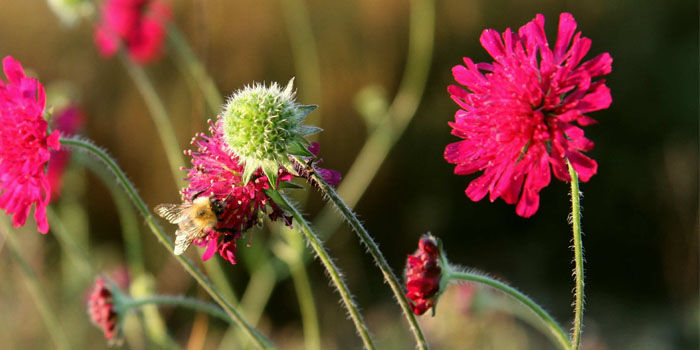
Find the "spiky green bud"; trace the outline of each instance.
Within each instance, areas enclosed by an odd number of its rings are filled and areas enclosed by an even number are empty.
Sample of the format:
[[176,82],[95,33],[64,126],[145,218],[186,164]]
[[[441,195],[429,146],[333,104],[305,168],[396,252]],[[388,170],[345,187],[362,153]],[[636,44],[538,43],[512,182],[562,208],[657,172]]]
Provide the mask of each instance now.
[[246,184],[257,169],[261,168],[269,180],[272,187],[276,187],[278,170],[282,167],[292,174],[297,174],[289,158],[290,155],[298,155],[309,156],[313,155],[307,150],[309,143],[304,137],[320,130],[319,128],[301,125],[304,118],[318,106],[312,105],[301,105],[296,103],[292,79],[284,89],[275,82],[268,87],[262,84],[256,84],[237,91],[229,98],[221,116],[224,141],[245,165],[243,179]]

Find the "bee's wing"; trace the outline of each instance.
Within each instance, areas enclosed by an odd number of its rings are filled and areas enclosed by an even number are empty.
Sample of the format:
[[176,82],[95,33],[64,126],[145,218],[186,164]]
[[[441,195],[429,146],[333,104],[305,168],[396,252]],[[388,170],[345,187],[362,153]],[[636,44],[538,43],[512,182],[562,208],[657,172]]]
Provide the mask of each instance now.
[[176,255],[180,255],[189,247],[192,242],[192,239],[188,238],[188,236],[186,232],[180,230],[176,230],[176,237],[174,250],[174,254]]
[[157,205],[154,209],[157,214],[172,223],[177,224],[185,218],[186,218],[187,213],[184,212],[191,207],[191,203],[185,203],[181,204],[161,204]]
[[202,232],[201,228],[200,228],[195,225],[188,225],[180,225],[180,228],[176,231],[176,235],[174,251],[174,255],[181,255],[191,244],[194,239],[199,237]]

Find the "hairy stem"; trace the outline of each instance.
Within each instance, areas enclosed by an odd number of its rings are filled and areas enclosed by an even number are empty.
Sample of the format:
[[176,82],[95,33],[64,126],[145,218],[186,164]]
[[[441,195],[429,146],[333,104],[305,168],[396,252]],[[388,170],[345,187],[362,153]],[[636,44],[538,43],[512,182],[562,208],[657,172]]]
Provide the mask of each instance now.
[[581,225],[580,202],[580,194],[579,189],[578,176],[571,163],[567,160],[568,169],[571,179],[571,197],[572,209],[570,218],[572,226],[573,233],[575,268],[574,272],[575,280],[574,310],[575,314],[571,340],[571,350],[578,350],[580,345],[583,322],[584,294],[584,268]]
[[364,344],[365,349],[376,349],[366,324],[361,315],[345,282],[342,277],[342,274],[334,263],[320,240],[311,228],[309,224],[303,217],[299,211],[287,200],[285,196],[276,191],[277,196],[271,196],[275,202],[282,207],[290,210],[294,219],[298,224],[297,228],[305,237],[314,250],[324,266],[341,298]]
[[553,318],[541,307],[530,298],[516,289],[502,282],[481,274],[464,271],[448,271],[448,277],[450,281],[455,280],[473,282],[487,286],[502,292],[507,295],[515,299],[531,311],[541,320],[551,336],[562,350],[569,350],[569,340],[566,334]]
[[[101,149],[90,142],[77,138],[61,138],[61,144],[67,146],[74,147],[75,149],[87,152],[98,158],[114,173],[117,178],[119,183],[133,202],[136,208],[143,217],[151,230],[168,251],[173,251],[174,245],[168,236],[157,223],[150,211],[124,173],[114,160]],[[242,328],[246,334],[259,348],[266,349],[275,348],[270,341],[258,331],[248,324],[235,308],[224,298],[222,294],[192,262],[181,254],[173,256],[179,261],[184,268],[200,285],[224,310],[238,326]]]
[[[377,245],[351,209],[342,200],[331,186],[327,184],[323,178],[318,173],[312,169],[311,174],[312,181],[316,183],[321,192],[333,203],[357,234],[360,239],[365,245],[383,274],[385,280],[389,285],[405,317],[408,322],[419,349],[428,349],[428,344],[406,299],[399,280],[393,272]],[[297,158],[298,164],[304,164],[302,159]]]
[[123,305],[125,311],[145,305],[170,305],[184,307],[203,312],[227,322],[234,323],[234,322],[230,316],[220,308],[212,304],[198,300],[198,299],[175,296],[164,296],[158,295],[156,296],[148,297],[130,300]]

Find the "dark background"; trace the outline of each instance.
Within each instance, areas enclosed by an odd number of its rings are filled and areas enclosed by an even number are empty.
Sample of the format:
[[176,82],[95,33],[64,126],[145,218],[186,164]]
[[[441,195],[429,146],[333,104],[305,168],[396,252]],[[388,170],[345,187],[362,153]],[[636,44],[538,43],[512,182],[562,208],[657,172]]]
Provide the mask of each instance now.
[[[587,304],[585,318],[584,349],[698,349],[698,2],[692,1],[438,1],[433,59],[425,91],[415,117],[391,153],[356,209],[395,271],[402,271],[406,254],[414,251],[420,235],[429,231],[441,238],[452,262],[486,271],[518,287],[547,308],[563,325],[571,322],[572,256],[570,239],[568,185],[555,180],[541,192],[541,207],[535,216],[523,220],[504,201],[472,203],[463,192],[472,177],[456,176],[441,156],[446,144],[457,141],[447,125],[457,108],[445,90],[453,82],[450,68],[467,56],[479,62],[490,59],[477,40],[483,29],[518,28],[539,13],[546,15],[549,40],[553,43],[559,12],[572,12],[584,36],[593,39],[588,58],[606,51],[613,56],[613,72],[605,78],[614,98],[610,108],[590,115],[600,122],[584,130],[597,146],[588,154],[598,162],[600,171],[582,189]],[[363,143],[367,128],[354,107],[354,97],[365,86],[381,86],[391,100],[400,84],[408,47],[409,1],[306,1],[318,49],[322,89],[318,100],[309,100],[295,67],[282,1],[231,2],[219,0],[202,2],[175,1],[174,21],[186,35],[224,95],[255,81],[287,81],[296,74],[301,103],[319,104],[321,154],[327,167],[346,173]],[[100,58],[92,41],[92,24],[84,21],[71,28],[64,27],[42,1],[3,0],[0,6],[0,56],[12,55],[46,85],[66,80],[88,120],[83,134],[109,150],[134,182],[149,205],[179,200],[168,165],[145,105],[118,60]],[[346,276],[381,344],[398,348],[411,347],[389,292],[369,256],[344,227],[326,243]],[[119,222],[108,190],[96,176],[83,174],[84,187],[76,199],[88,210],[90,246],[97,252],[95,266],[109,271],[124,263]],[[195,132],[205,131],[207,117],[201,96],[190,88],[168,56],[146,68],[167,106],[183,148]],[[0,337],[12,344],[51,344],[9,256],[0,250],[3,330]],[[352,348],[360,346],[320,267],[314,261],[309,269],[317,300],[325,348]],[[301,332],[293,285],[288,279],[278,284],[266,309],[263,326],[281,346],[294,347]],[[506,345],[491,341],[469,343],[476,349],[537,348],[550,346],[538,333],[517,322],[514,327],[503,313],[494,320],[487,311],[470,316],[462,334],[471,334],[475,325],[517,340]],[[155,275],[157,291],[198,295],[189,278],[144,227],[148,269]],[[61,249],[53,237],[21,232],[36,268],[46,272],[43,282],[49,292],[71,273],[69,268],[56,277]],[[183,345],[192,323],[191,315],[167,312],[169,328]],[[240,293],[248,281],[248,270],[240,265],[225,268]],[[216,348],[223,324],[213,323],[205,348]],[[75,330],[88,336],[90,348],[102,348],[97,329]],[[305,212],[312,218],[322,206],[322,199],[314,193]],[[251,243],[267,249],[268,232],[258,230]],[[435,340],[447,348],[468,344],[453,340]],[[14,296],[21,299],[11,308],[7,305]],[[87,322],[79,311],[75,322]],[[507,327],[525,330],[525,337]],[[448,317],[445,324],[460,322]],[[440,305],[449,312],[448,301]]]

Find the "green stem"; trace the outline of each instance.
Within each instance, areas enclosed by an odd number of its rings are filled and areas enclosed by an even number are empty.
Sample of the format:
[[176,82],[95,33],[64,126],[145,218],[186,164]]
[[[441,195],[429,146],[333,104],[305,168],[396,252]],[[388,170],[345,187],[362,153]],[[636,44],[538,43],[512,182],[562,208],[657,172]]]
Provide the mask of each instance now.
[[150,305],[154,304],[159,305],[170,305],[183,307],[207,313],[210,315],[230,323],[234,323],[231,317],[221,309],[209,303],[204,302],[197,299],[173,296],[154,296],[130,300],[123,304],[124,311],[145,305]]
[[185,66],[199,86],[210,110],[214,114],[218,114],[222,107],[223,101],[222,96],[211,76],[207,74],[206,70],[194,53],[181,32],[177,28],[174,24],[170,24],[168,28],[168,34],[167,38],[169,43],[174,49],[181,64]]
[[43,292],[44,288],[41,287],[37,278],[33,271],[22,255],[20,244],[14,236],[8,229],[8,226],[3,219],[2,225],[2,229],[5,233],[6,239],[9,243],[9,249],[14,256],[23,274],[28,290],[36,305],[40,315],[57,349],[66,350],[72,349],[64,332],[61,325],[49,304],[47,297]]
[[[349,171],[345,174],[342,182],[338,187],[337,191],[351,209],[357,204],[392,149],[414,116],[425,88],[432,58],[435,23],[435,7],[434,0],[411,0],[409,50],[404,75],[396,95],[386,115],[377,127],[371,133],[356,158]],[[335,213],[331,205],[326,205],[314,222],[321,232],[325,232],[329,235],[333,234],[342,222]]]
[[293,281],[301,314],[305,345],[305,349],[310,350],[321,350],[321,343],[320,328],[315,301],[314,300],[313,291],[303,259],[304,245],[302,237],[289,228],[278,224],[280,236],[284,237],[285,242],[280,241],[272,247],[276,256],[287,264]]
[[515,299],[539,317],[559,347],[564,350],[569,350],[569,340],[566,334],[553,318],[541,307],[530,298],[516,289],[502,282],[481,274],[463,271],[447,271],[449,281],[456,280],[474,282],[485,285],[500,291]]
[[305,269],[305,265],[301,261],[297,261],[290,265],[292,279],[296,292],[301,314],[305,344],[305,349],[312,350],[321,350],[321,345],[320,330],[316,307],[310,282],[309,277]]
[[[327,184],[317,171],[312,171],[311,174],[312,179],[318,186],[321,191],[335,206],[357,234],[361,240],[365,245],[383,274],[385,280],[389,285],[405,317],[408,322],[419,349],[428,349],[428,344],[406,299],[400,283],[382,254],[379,248],[370,235],[360,222],[353,211],[346,205],[331,186]],[[304,164],[302,159],[296,158],[298,164]]]
[[334,263],[317,235],[314,233],[309,224],[295,207],[289,202],[283,194],[276,192],[277,195],[271,197],[279,205],[284,208],[288,208],[298,225],[297,228],[305,237],[314,250],[324,266],[339,294],[364,344],[365,349],[376,349],[366,324],[361,315],[345,282],[342,277],[342,274]]
[[580,201],[580,194],[579,189],[578,176],[571,163],[567,160],[568,169],[571,179],[571,196],[572,210],[570,218],[573,230],[573,235],[575,262],[575,268],[574,272],[575,280],[575,296],[574,307],[575,313],[571,344],[571,350],[578,350],[580,345],[583,321],[584,295],[584,277],[582,237],[581,228]]
[[169,165],[177,186],[183,188],[183,181],[181,178],[180,169],[185,165],[180,146],[178,143],[175,131],[166,111],[165,107],[163,103],[142,67],[137,65],[122,52],[118,55],[137,88],[143,97],[155,125],[166,154]]
[[[168,251],[173,251],[174,245],[168,236],[158,224],[153,216],[137,192],[124,173],[114,160],[101,149],[90,142],[77,138],[60,138],[61,145],[70,146],[89,153],[93,155],[103,162],[114,173],[122,187],[133,202],[136,208],[143,217],[151,230]],[[184,268],[200,285],[224,310],[238,326],[242,328],[246,334],[259,348],[268,349],[274,347],[270,341],[255,329],[249,325],[233,306],[227,301],[219,291],[202,273],[191,261],[182,255],[173,256],[179,261]]]
[[73,262],[80,272],[83,277],[93,278],[94,272],[87,252],[79,247],[78,243],[74,240],[69,231],[55,211],[51,207],[47,207],[47,217],[51,223],[51,229],[62,248],[68,259]]

